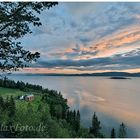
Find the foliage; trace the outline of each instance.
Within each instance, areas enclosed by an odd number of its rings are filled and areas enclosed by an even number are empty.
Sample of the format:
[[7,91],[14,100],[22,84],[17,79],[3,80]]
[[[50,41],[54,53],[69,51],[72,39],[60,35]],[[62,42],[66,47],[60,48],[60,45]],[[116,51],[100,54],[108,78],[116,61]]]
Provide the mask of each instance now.
[[114,128],[112,128],[111,132],[111,136],[109,137],[113,138],[116,138],[116,133]]
[[95,137],[91,134],[89,132],[87,128],[80,128],[78,132],[78,138],[93,138]]
[[0,2],[0,70],[2,71],[6,71],[17,70],[18,68],[22,68],[27,65],[28,62],[35,61],[36,61],[38,57],[39,59],[40,53],[37,52],[33,53],[27,50],[23,49],[22,45],[21,47],[21,42],[20,42],[16,40],[24,36],[29,33],[32,33],[30,25],[31,24],[34,26],[40,26],[41,24],[40,19],[38,16],[43,10],[48,9],[57,4],[59,3],[55,2]]
[[95,137],[99,137],[100,133],[101,126],[100,121],[99,121],[97,116],[96,115],[95,111],[92,119],[92,125],[90,129],[90,133],[92,133]]
[[[67,104],[67,100],[63,98],[60,92],[54,90],[44,89],[42,86],[25,83],[18,81],[16,82],[5,78],[0,80],[0,94],[3,96],[0,96],[0,126],[2,129],[2,126],[7,127],[7,131],[0,131],[0,137],[9,138],[13,137],[16,138],[72,138],[103,138],[105,137],[103,133],[101,133],[101,124],[95,112],[92,119],[92,125],[90,129],[82,127],[80,122],[81,118],[80,111],[78,110],[71,110]],[[30,102],[20,100],[15,97],[25,94],[23,91],[30,91],[34,92],[35,96],[34,100]],[[119,130],[119,137],[126,137],[126,126],[122,123]],[[28,130],[30,129],[22,129],[26,126],[36,128],[41,125],[43,126],[43,130],[34,129]],[[115,131],[113,128],[111,132],[111,138],[115,137]]]
[[124,123],[122,123],[121,125],[120,123],[119,134],[119,138],[126,138],[126,127]]

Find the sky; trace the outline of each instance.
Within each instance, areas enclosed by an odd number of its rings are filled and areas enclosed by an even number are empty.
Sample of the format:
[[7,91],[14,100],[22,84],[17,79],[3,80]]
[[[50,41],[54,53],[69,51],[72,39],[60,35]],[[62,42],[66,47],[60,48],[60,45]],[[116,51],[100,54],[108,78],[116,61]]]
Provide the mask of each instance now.
[[32,63],[29,67],[22,70],[22,72],[31,73],[86,73],[105,72],[112,71],[135,72],[140,72],[140,2],[75,2],[59,2],[58,6],[55,6],[49,10],[43,11],[39,16],[43,25],[39,27],[31,27],[34,33],[27,35],[21,39],[23,46],[27,49],[33,52],[37,51],[41,53],[41,56],[36,63]]

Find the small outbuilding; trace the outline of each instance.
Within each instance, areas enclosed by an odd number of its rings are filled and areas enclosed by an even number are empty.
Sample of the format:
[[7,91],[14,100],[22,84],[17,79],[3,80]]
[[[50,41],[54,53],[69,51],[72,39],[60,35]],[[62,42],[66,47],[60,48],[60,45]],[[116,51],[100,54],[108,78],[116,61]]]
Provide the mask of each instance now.
[[24,95],[23,95],[19,97],[20,100],[24,100]]
[[34,95],[32,94],[28,95],[25,95],[25,99],[26,101],[30,101],[34,100]]
[[30,101],[34,100],[34,95],[32,94],[25,94],[27,95],[18,96],[17,99],[21,100]]

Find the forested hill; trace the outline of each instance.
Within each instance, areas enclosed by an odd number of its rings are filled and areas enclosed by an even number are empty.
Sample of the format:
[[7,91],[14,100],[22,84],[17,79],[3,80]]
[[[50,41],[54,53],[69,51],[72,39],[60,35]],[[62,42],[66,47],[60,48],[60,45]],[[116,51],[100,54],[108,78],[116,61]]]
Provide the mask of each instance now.
[[90,73],[80,74],[63,74],[55,73],[45,74],[41,74],[27,73],[14,74],[14,75],[18,75],[31,76],[117,76],[132,77],[140,77],[140,73],[134,73],[120,72],[105,72],[101,73],[94,73],[88,74]]
[[[61,93],[54,90],[45,89],[39,85],[34,85],[20,81],[15,82],[15,81],[5,78],[0,80],[0,129],[1,127],[0,134],[0,138],[100,138],[109,137],[113,138],[118,137],[122,138],[126,137],[126,128],[124,123],[121,123],[119,129],[117,130],[113,128],[112,129],[109,136],[102,132],[102,123],[98,118],[95,112],[93,112],[93,116],[90,128],[84,128],[81,124],[81,116],[79,110],[71,110],[67,104],[67,99],[64,99]],[[24,95],[29,94],[29,93],[34,95],[34,99],[30,101],[19,99]]]

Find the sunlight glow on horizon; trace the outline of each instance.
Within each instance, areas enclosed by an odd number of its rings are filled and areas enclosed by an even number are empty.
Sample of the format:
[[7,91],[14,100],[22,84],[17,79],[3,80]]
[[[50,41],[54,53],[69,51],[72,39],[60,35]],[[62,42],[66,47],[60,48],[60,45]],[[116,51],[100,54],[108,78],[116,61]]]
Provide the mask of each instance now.
[[37,28],[33,28],[33,34],[26,36],[23,40],[23,46],[25,46],[30,50],[34,52],[36,51],[40,52],[41,56],[37,62],[30,65],[31,68],[26,68],[20,72],[31,73],[72,73],[76,74],[81,73],[87,73],[108,72],[112,71],[133,72],[140,72],[140,11],[139,9],[140,3],[135,4],[135,3],[130,4],[128,3],[108,3],[110,2],[102,3],[95,2],[77,3],[71,3],[60,2],[58,6],[54,7],[48,11],[40,15],[42,22],[42,26]]
[[83,71],[72,69],[73,70],[65,69],[61,70],[63,69],[55,69],[41,68],[33,68],[29,67],[31,68],[25,68],[21,70],[16,72],[17,73],[25,73],[40,74],[54,74],[52,73],[57,74],[55,73],[62,74],[78,74],[91,73],[95,73],[110,72],[123,72],[134,73],[138,73],[140,72],[140,68],[134,69],[120,70],[101,70],[87,71]]

